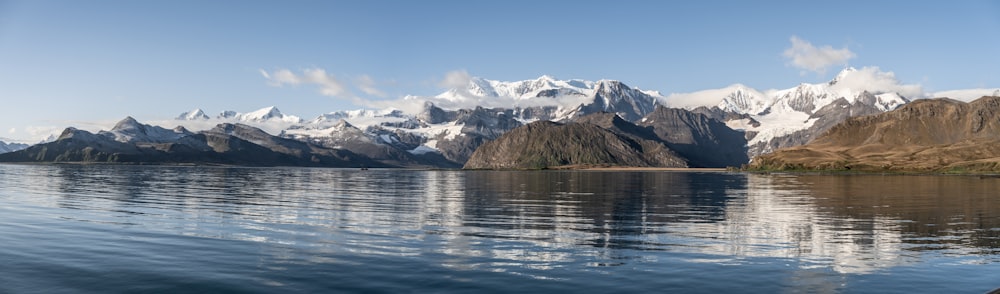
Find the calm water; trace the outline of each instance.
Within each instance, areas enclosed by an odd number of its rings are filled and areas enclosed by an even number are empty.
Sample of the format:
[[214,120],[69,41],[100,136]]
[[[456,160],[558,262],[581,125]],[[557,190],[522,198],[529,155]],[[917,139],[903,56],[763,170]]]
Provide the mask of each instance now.
[[853,293],[983,293],[1000,286],[1000,179],[959,176],[802,175],[656,172],[523,172],[375,170],[365,171],[327,169],[0,165],[0,292],[87,293],[142,292],[555,292],[582,291],[602,293],[670,292]]

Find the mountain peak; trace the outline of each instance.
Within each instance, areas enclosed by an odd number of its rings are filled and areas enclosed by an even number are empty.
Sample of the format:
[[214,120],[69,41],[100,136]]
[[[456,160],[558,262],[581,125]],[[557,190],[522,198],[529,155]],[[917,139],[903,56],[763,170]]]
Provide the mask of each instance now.
[[342,130],[349,128],[356,128],[346,120],[344,119],[340,119],[336,125],[334,127],[335,129]]
[[596,92],[609,91],[615,91],[624,89],[629,87],[620,81],[614,80],[603,79],[598,81],[594,85],[594,89]]
[[131,116],[127,116],[127,117],[118,122],[112,129],[114,131],[132,129],[140,128],[141,126],[139,122],[132,117]]
[[159,143],[172,142],[191,133],[182,128],[178,129],[166,129],[162,127],[144,124],[140,123],[130,116],[118,122],[110,131],[101,131],[97,134],[121,142],[144,142]]
[[835,77],[835,78],[828,83],[829,85],[833,85],[837,83],[853,73],[857,72],[858,71],[856,68],[848,66],[839,72]]
[[196,108],[190,111],[182,113],[175,119],[177,120],[208,120],[209,116],[200,108]]
[[234,119],[238,121],[260,122],[271,121],[278,121],[292,123],[299,123],[302,121],[298,116],[284,115],[276,106],[270,106],[247,113],[240,113],[233,111],[223,111],[217,118],[224,119]]
[[252,115],[256,117],[268,117],[266,118],[274,117],[278,117],[282,115],[283,115],[279,109],[275,106],[268,106],[255,111],[250,113],[248,113],[248,115]]
[[85,132],[73,127],[68,127],[63,130],[63,131],[57,138],[57,140],[61,140],[74,137],[77,133]]
[[543,75],[536,79],[536,81],[556,81],[558,80],[554,77],[549,75]]
[[726,95],[718,105],[721,110],[742,113],[758,114],[765,109],[768,103],[764,100],[768,99],[755,90],[744,85],[740,84],[735,84],[730,87],[731,91]]

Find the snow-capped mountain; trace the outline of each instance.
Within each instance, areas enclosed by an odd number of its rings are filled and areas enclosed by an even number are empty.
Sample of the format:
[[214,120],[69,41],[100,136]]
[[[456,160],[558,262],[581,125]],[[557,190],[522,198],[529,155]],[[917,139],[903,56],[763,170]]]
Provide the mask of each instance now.
[[[616,80],[559,80],[549,76],[510,82],[472,78],[463,86],[447,90],[435,96],[408,96],[385,109],[365,109],[329,112],[308,120],[283,113],[273,106],[246,113],[226,111],[212,118],[199,108],[184,112],[168,123],[185,126],[172,129],[138,123],[129,116],[109,130],[95,134],[77,130],[67,130],[62,136],[94,137],[100,144],[122,149],[163,148],[162,152],[206,152],[207,145],[217,152],[244,148],[243,141],[263,146],[267,149],[308,161],[302,154],[317,152],[331,156],[330,162],[361,160],[368,166],[375,162],[390,166],[426,166],[449,167],[462,166],[479,146],[521,126],[540,120],[563,122],[584,121],[581,117],[600,112],[610,112],[602,116],[619,117],[640,127],[670,125],[659,137],[676,139],[671,148],[686,152],[703,165],[710,165],[720,150],[729,155],[745,152],[748,158],[784,147],[801,145],[849,117],[881,113],[895,109],[915,98],[928,97],[919,86],[902,84],[890,73],[868,67],[860,69],[846,68],[829,81],[818,83],[804,83],[783,89],[759,90],[741,84],[690,93],[664,96],[657,92],[638,89]],[[716,135],[685,136],[675,130],[695,129],[702,130],[712,126],[712,134],[733,134],[745,140],[734,149],[711,147],[717,154],[709,155],[698,147],[723,145]],[[935,96],[955,95],[964,100],[975,95],[1000,95],[1000,89],[983,89],[938,92]],[[76,154],[86,159],[93,154],[80,148]],[[658,106],[673,107],[669,110],[663,109],[656,115]],[[10,145],[0,142],[0,153]],[[249,158],[229,158],[241,163]]]
[[7,143],[3,141],[0,141],[0,153],[3,153],[12,152],[24,149],[28,147],[29,147],[29,145],[20,143],[15,143],[13,142]]
[[[718,96],[713,99],[712,95],[717,95],[721,92],[727,92],[715,106],[724,111],[762,116],[771,113],[784,113],[795,112],[811,114],[823,107],[841,98],[845,99],[850,103],[855,103],[862,93],[867,92],[875,94],[879,98],[875,101],[866,102],[883,111],[894,109],[909,101],[900,93],[876,89],[855,88],[840,86],[838,82],[848,78],[859,70],[852,68],[847,68],[842,71],[832,80],[826,83],[813,84],[803,83],[793,88],[763,92],[739,84],[726,88],[689,94],[697,96],[703,101],[719,101]],[[666,100],[668,105],[672,105],[670,97]]]
[[338,122],[343,119],[381,118],[391,117],[396,118],[406,118],[406,115],[402,111],[394,109],[378,110],[361,109],[357,110],[346,110],[327,113],[321,115],[309,122],[313,123]]
[[200,108],[196,108],[196,109],[186,112],[180,114],[176,119],[179,120],[207,120],[211,118]]
[[216,118],[230,121],[241,122],[268,122],[273,121],[291,123],[298,123],[302,122],[302,119],[296,116],[288,115],[283,114],[276,106],[271,106],[247,113],[241,113],[234,111],[225,111],[219,114]]
[[557,80],[549,76],[545,75],[534,80],[526,80],[510,82],[491,80],[475,77],[471,78],[468,84],[465,88],[461,88],[451,89],[435,97],[455,101],[472,99],[508,97],[517,100],[525,100],[540,97],[552,97],[553,93],[542,94],[543,91],[555,89],[559,90],[561,95],[585,95],[593,90],[594,86],[594,82],[579,80],[569,80],[567,81]]
[[[601,111],[614,112],[629,120],[636,120],[653,111],[658,99],[664,98],[657,92],[632,88],[619,81],[609,80],[592,81],[578,80],[557,80],[549,76],[543,76],[536,79],[509,82],[472,78],[466,87],[451,89],[434,97],[436,100],[451,103],[440,103],[442,108],[460,108],[452,105],[474,108],[474,106],[510,108],[516,110],[519,117],[525,120],[563,120],[589,113]],[[523,115],[520,110],[529,109]]]
[[[524,124],[538,120],[564,121],[595,112],[612,112],[629,121],[637,122],[661,104],[707,114],[734,129],[744,131],[749,141],[748,156],[754,156],[782,147],[803,144],[822,131],[851,116],[879,113],[894,109],[908,102],[905,94],[867,81],[874,78],[887,78],[875,68],[847,68],[830,81],[816,84],[803,83],[788,89],[762,91],[738,84],[725,88],[665,97],[657,92],[640,90],[614,80],[587,81],[581,80],[558,80],[550,76],[543,76],[536,79],[507,82],[472,77],[464,87],[451,89],[432,97],[407,96],[404,101],[423,100],[423,107],[414,114],[397,109],[340,111],[327,113],[308,121],[282,114],[274,106],[245,114],[225,111],[218,119],[261,124],[282,122],[279,136],[314,143],[333,148],[362,148],[373,157],[394,156],[399,152],[373,152],[379,146],[412,153],[438,152],[454,163],[460,164],[483,142],[495,139],[505,132]],[[890,75],[891,84],[900,84]],[[706,110],[697,110],[697,106],[707,106]],[[905,85],[896,88],[907,90]]]
[[[340,111],[323,114],[316,118],[284,129],[279,136],[313,143],[332,148],[346,148],[376,158],[390,159],[396,161],[414,161],[409,156],[437,154],[453,164],[461,165],[481,143],[494,139],[514,128],[535,120],[564,120],[595,112],[610,111],[628,119],[636,120],[654,110],[657,99],[662,98],[657,92],[634,89],[619,81],[603,80],[595,82],[579,80],[556,80],[548,75],[534,80],[505,82],[474,78],[463,88],[448,90],[434,97],[408,96],[405,100],[424,100],[422,109],[414,113],[407,113],[397,109]],[[384,148],[396,149],[390,152]]]
[[131,117],[127,117],[120,121],[109,131],[100,131],[97,135],[105,136],[122,143],[133,143],[137,142],[150,143],[161,143],[174,142],[178,140],[182,137],[193,134],[182,127],[178,127],[172,130],[150,125],[140,123]]
[[575,110],[577,115],[593,113],[604,111],[609,112],[616,113],[623,118],[630,121],[636,121],[650,113],[654,110],[661,96],[654,96],[650,94],[656,92],[649,92],[629,87],[622,82],[610,80],[602,80],[595,83],[591,97],[593,97],[593,102],[588,104],[582,104]]
[[[610,112],[637,124],[660,105],[685,109],[723,122],[730,128],[744,132],[748,142],[745,148],[749,157],[773,151],[778,148],[804,144],[827,129],[849,117],[879,113],[895,109],[915,98],[926,97],[918,86],[901,84],[892,74],[868,67],[860,69],[846,68],[830,81],[812,84],[804,83],[785,89],[759,90],[740,84],[728,87],[683,94],[662,95],[657,92],[641,90],[613,80],[558,80],[550,76],[543,76],[536,79],[508,82],[472,77],[464,86],[447,90],[435,96],[408,96],[400,100],[401,108],[355,110],[330,112],[309,120],[283,114],[273,106],[249,113],[227,111],[205,122],[223,121],[249,124],[281,137],[315,144],[329,148],[348,150],[381,161],[403,166],[417,162],[423,165],[434,165],[434,160],[460,166],[478,146],[522,125],[539,120],[566,121],[596,112]],[[193,117],[197,120],[204,120],[197,109],[181,115],[178,119]]]
[[727,89],[719,89],[723,92],[728,92],[717,106],[723,111],[728,112],[754,114],[758,114],[764,111],[768,106],[768,100],[766,95],[754,89],[745,86],[741,84],[731,86]]
[[[662,100],[669,106],[694,109],[696,105],[685,104],[697,100],[701,105],[726,112],[750,116],[726,121],[731,128],[746,130],[749,140],[748,152],[751,157],[781,148],[804,144],[820,133],[851,116],[874,114],[895,109],[911,101],[905,96],[921,93],[912,86],[902,85],[890,74],[879,72],[877,68],[864,68],[860,70],[850,67],[843,70],[830,82],[813,84],[803,83],[789,89],[760,91],[741,85],[736,85],[721,89],[709,90],[686,94],[673,94]],[[749,119],[757,123],[753,125],[749,124]],[[875,83],[871,79],[880,79]],[[713,105],[711,101],[719,101]]]

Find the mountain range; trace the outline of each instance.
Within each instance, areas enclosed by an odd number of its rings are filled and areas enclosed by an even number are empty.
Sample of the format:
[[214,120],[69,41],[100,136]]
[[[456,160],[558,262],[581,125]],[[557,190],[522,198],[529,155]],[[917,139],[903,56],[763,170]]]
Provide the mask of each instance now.
[[27,144],[11,142],[9,143],[2,141],[0,141],[0,153],[6,153],[21,150],[26,148],[30,145]]
[[392,167],[355,154],[347,150],[323,148],[309,143],[273,136],[257,128],[241,124],[222,123],[211,129],[194,133],[182,127],[170,129],[140,123],[131,117],[127,117],[116,124],[111,130],[94,133],[69,127],[53,142],[35,145],[19,151],[0,154],[0,162],[80,162],[148,164],[208,164],[264,166],[370,167]]
[[[331,166],[356,166],[485,167],[470,160],[478,149],[489,142],[526,142],[545,147],[546,136],[588,129],[577,137],[580,143],[605,138],[602,142],[614,145],[613,136],[632,146],[665,146],[660,152],[677,160],[645,161],[649,165],[708,167],[737,166],[749,162],[751,158],[783,148],[802,145],[849,118],[883,113],[910,103],[914,90],[904,85],[888,87],[878,83],[867,82],[869,69],[846,68],[831,81],[817,84],[803,84],[787,89],[761,91],[741,85],[686,94],[663,95],[658,92],[638,89],[614,80],[587,81],[579,80],[560,80],[547,76],[532,80],[508,82],[471,78],[465,87],[454,88],[432,97],[407,96],[400,103],[420,105],[419,109],[406,111],[400,109],[336,111],[308,120],[285,114],[273,106],[250,112],[224,111],[212,118],[199,108],[178,115],[173,123],[202,131],[192,132],[183,127],[174,129],[145,125],[128,118],[111,130],[91,135],[144,150],[157,150],[156,161],[179,161],[180,153],[163,146],[186,146],[202,152],[209,150],[220,153],[211,139],[241,140],[293,158],[264,162],[248,162],[231,153],[221,157],[212,153],[198,154],[216,160],[211,163],[246,164],[294,164],[305,154],[319,154],[324,164]],[[19,152],[35,154],[3,157],[34,161],[109,160],[100,156],[83,156],[84,150],[65,149],[84,146],[58,143],[84,131],[68,128],[51,146],[60,145],[59,152],[79,155],[59,157],[39,156],[37,145]],[[228,129],[255,130],[256,141],[224,131]],[[269,145],[293,143],[307,144],[295,152]],[[571,164],[575,160],[559,159],[545,165]],[[593,127],[574,124],[597,126],[613,135],[593,133]],[[508,134],[527,137],[498,139]],[[529,131],[514,131],[533,124]],[[112,148],[107,155],[121,153]],[[127,128],[145,129],[141,133]],[[262,145],[261,137],[271,143]]]

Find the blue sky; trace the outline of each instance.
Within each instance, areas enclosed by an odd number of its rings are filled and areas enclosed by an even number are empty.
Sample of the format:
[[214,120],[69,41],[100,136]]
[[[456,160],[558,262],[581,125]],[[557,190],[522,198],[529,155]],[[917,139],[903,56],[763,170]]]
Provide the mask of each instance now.
[[[273,104],[284,112],[308,118],[331,111],[362,108],[356,101],[397,99],[404,95],[434,95],[444,91],[440,83],[448,73],[459,71],[494,80],[525,80],[546,74],[562,79],[617,79],[636,87],[670,93],[684,93],[741,83],[758,89],[787,88],[802,82],[828,81],[844,66],[877,66],[905,83],[918,84],[928,91],[1000,87],[1000,1],[786,1],[401,1],[0,1],[0,137],[31,141],[67,126],[114,122],[130,114],[141,120],[167,119],[197,106],[212,114],[225,110],[250,111]],[[794,47],[793,37],[808,50],[798,63],[787,51]],[[299,84],[276,82],[274,74],[284,72],[298,78]],[[321,79],[302,80],[310,72]]]

